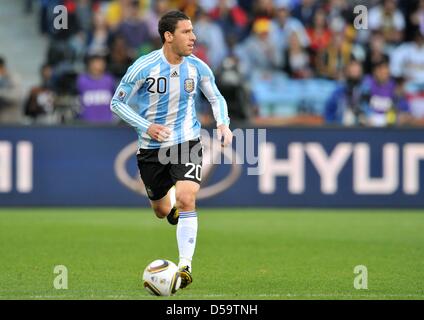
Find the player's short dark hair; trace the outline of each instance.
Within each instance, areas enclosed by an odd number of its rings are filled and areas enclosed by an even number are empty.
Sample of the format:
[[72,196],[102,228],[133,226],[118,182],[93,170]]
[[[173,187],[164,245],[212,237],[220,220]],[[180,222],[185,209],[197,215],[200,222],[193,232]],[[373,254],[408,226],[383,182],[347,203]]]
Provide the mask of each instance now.
[[182,12],[177,10],[173,10],[173,11],[168,12],[164,15],[161,18],[158,24],[158,31],[162,41],[162,43],[165,43],[165,35],[164,37],[165,32],[170,31],[168,32],[174,33],[177,25],[179,21],[187,20],[191,20],[190,19],[187,15]]
[[0,57],[0,67],[4,67],[6,63],[4,58],[1,56]]

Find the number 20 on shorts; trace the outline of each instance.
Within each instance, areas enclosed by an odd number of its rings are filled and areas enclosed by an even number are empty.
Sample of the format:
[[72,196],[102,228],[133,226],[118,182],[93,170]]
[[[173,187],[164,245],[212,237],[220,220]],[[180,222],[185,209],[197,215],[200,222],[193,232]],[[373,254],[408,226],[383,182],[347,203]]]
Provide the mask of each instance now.
[[[184,176],[185,177],[189,179],[195,179],[199,181],[201,181],[201,165],[197,165],[193,163],[186,163],[185,166],[190,168]],[[193,174],[194,171],[195,177]]]

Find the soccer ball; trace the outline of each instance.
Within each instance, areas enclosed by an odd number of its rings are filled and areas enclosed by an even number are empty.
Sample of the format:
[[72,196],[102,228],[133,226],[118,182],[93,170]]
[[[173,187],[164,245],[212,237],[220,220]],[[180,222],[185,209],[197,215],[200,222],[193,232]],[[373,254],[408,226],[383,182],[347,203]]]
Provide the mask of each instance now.
[[150,294],[158,296],[169,296],[175,294],[179,288],[181,283],[181,279],[178,271],[178,267],[172,262],[168,260],[155,260],[148,265],[145,269],[143,275],[143,284],[145,288]]

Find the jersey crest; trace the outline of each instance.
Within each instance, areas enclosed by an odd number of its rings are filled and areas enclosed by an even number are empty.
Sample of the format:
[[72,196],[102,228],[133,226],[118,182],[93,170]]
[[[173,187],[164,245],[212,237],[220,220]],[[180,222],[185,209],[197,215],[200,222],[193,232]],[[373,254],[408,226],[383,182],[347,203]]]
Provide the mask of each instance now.
[[189,93],[193,92],[194,88],[194,79],[190,78],[186,79],[185,78],[184,84],[184,88],[187,93]]

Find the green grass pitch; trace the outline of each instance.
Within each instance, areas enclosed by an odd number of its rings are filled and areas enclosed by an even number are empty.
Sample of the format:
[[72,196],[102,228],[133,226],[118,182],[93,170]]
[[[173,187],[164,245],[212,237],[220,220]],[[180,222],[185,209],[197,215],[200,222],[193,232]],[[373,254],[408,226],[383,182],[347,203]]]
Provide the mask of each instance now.
[[[170,298],[150,296],[143,288],[140,278],[144,267],[153,260],[163,258],[178,262],[175,227],[168,224],[166,220],[158,220],[149,209],[0,209],[0,299],[424,299],[424,212],[395,210],[291,210],[269,209],[200,209],[197,247],[193,263],[193,284]],[[356,265],[366,265],[368,272],[368,290],[356,290],[353,285],[355,276],[353,270]],[[68,270],[68,290],[58,290],[53,287],[55,276],[53,270],[56,265],[65,265]]]

